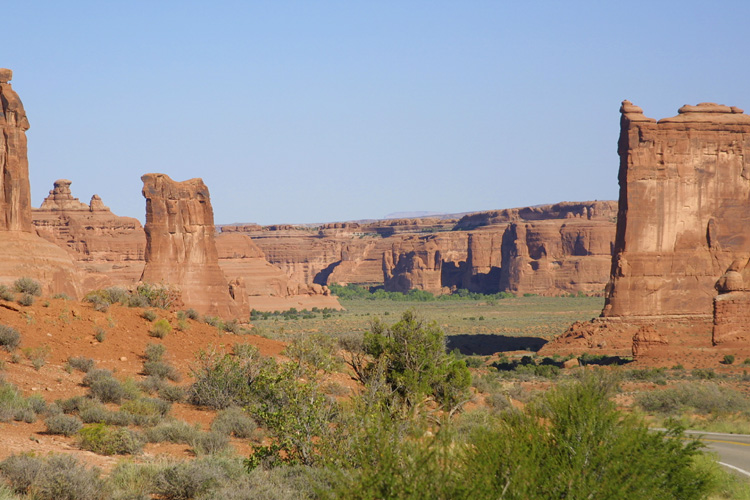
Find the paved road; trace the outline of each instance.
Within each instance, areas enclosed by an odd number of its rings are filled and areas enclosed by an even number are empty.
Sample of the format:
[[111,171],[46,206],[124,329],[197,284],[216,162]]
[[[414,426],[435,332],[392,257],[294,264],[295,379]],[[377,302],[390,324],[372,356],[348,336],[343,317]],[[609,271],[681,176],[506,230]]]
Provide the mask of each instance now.
[[720,464],[743,475],[750,477],[750,435],[738,434],[717,433],[700,431],[686,431],[686,434],[701,436],[701,441],[705,444],[705,448],[718,454]]

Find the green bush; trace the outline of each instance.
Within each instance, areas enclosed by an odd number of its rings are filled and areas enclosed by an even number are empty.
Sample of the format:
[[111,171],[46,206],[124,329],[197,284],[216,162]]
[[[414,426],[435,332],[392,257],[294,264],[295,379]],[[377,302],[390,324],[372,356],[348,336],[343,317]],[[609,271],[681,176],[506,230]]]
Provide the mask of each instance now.
[[121,411],[131,416],[131,419],[134,424],[141,426],[153,426],[160,422],[169,412],[171,408],[171,403],[157,398],[140,398],[127,401],[121,405]]
[[105,455],[126,454],[133,454],[140,453],[145,443],[145,437],[141,434],[126,428],[120,427],[109,426],[105,424],[92,424],[83,427],[79,432],[79,446],[83,449],[99,454]]
[[166,337],[173,330],[168,320],[164,318],[162,318],[156,321],[155,321],[152,327],[149,331],[150,336],[162,339]]
[[384,377],[394,396],[398,396],[399,401],[409,407],[414,407],[422,404],[426,398],[431,399],[450,411],[461,406],[468,400],[468,390],[471,384],[471,375],[465,363],[451,354],[446,354],[446,342],[444,333],[435,322],[427,323],[416,315],[413,311],[406,311],[399,322],[389,327],[379,320],[372,321],[371,332],[365,332],[362,348],[364,353],[352,353],[348,361],[359,380],[366,384],[376,383],[378,377]]
[[121,383],[121,382],[111,377],[98,379],[90,383],[89,390],[89,396],[98,400],[104,403],[113,403],[120,404],[127,396],[127,392]]
[[283,354],[299,364],[315,371],[321,370],[325,372],[331,372],[340,369],[342,362],[337,356],[338,346],[338,342],[336,338],[332,336],[319,333],[308,334],[295,340],[286,347]]
[[191,308],[184,311],[187,318],[197,321],[200,317],[199,313],[194,309]]
[[71,436],[77,433],[83,426],[82,420],[74,416],[62,414],[57,414],[45,419],[46,432],[50,434],[61,434],[67,436]]
[[726,354],[721,362],[723,364],[729,365],[733,364],[735,360],[735,356],[730,354]]
[[79,463],[75,457],[68,455],[52,455],[44,458],[27,455],[13,455],[0,462],[0,472],[9,482],[12,488],[16,493],[25,495],[36,500],[103,500],[109,498],[106,484],[100,477],[99,469],[89,469]]
[[0,347],[1,347],[8,352],[12,352],[19,346],[21,337],[19,332],[15,328],[5,325],[0,325]]
[[143,297],[149,306],[164,309],[170,309],[172,305],[180,300],[180,294],[178,290],[169,286],[157,285],[146,283],[142,283],[136,288],[135,295]]
[[214,351],[201,351],[198,356],[198,365],[191,368],[193,376],[196,380],[190,387],[188,393],[188,400],[193,404],[217,409],[221,409],[231,406],[243,406],[251,400],[251,392],[250,387],[260,371],[262,364],[259,360],[253,357],[244,357],[221,354]]
[[98,342],[102,342],[106,339],[107,333],[105,329],[101,327],[96,327],[95,330],[95,338]]
[[720,386],[714,383],[692,384],[683,383],[675,387],[657,391],[650,391],[641,393],[636,396],[636,401],[645,411],[665,415],[676,415],[686,410],[691,410],[699,413],[713,415],[726,414],[738,412],[750,412],[750,400],[740,392],[730,388]]
[[16,280],[13,285],[14,289],[17,293],[20,293],[33,296],[42,296],[42,290],[41,286],[38,282],[31,278],[23,277]]

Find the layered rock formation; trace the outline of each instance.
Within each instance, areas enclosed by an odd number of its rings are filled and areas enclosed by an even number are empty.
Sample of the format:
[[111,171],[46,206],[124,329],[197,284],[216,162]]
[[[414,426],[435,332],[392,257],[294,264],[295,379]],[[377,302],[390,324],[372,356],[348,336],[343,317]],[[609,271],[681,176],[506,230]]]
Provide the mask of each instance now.
[[200,178],[179,182],[174,181],[165,174],[147,174],[141,177],[144,183],[143,194],[146,199],[146,234],[145,265],[141,280],[150,283],[164,283],[175,286],[181,291],[183,303],[205,314],[218,315],[225,318],[246,317],[249,312],[245,300],[245,293],[237,290],[242,284],[233,278],[232,288],[238,301],[230,293],[230,284],[219,266],[212,207],[208,189]]
[[442,294],[460,288],[483,293],[493,293],[503,290],[519,293],[554,294],[582,292],[602,293],[609,272],[615,228],[615,202],[598,202],[568,203],[476,213],[459,218],[436,218],[329,224],[318,227],[300,226],[222,226],[222,233],[243,233],[253,238],[269,261],[283,269],[290,278],[310,284],[353,283],[370,286],[384,285],[388,291],[406,291],[414,288]]
[[737,108],[710,103],[682,106],[676,116],[658,121],[646,117],[640,108],[624,100],[621,107],[621,128],[618,150],[620,157],[619,179],[620,191],[615,247],[602,317],[587,324],[574,325],[569,332],[544,348],[545,353],[568,351],[585,339],[619,345],[623,339],[632,339],[632,351],[635,356],[656,358],[681,357],[688,350],[750,340],[750,270],[747,265],[750,254],[750,117]]
[[79,295],[79,288],[73,261],[64,251],[42,239],[33,232],[32,224],[26,135],[29,125],[22,103],[11,87],[12,71],[0,68],[0,256],[0,283],[10,283],[20,277],[30,277],[39,281],[46,292],[65,293],[75,297]]
[[82,269],[83,289],[90,290],[114,285],[121,286],[129,286],[138,281],[143,271],[146,240],[142,225],[137,219],[115,215],[104,204],[98,195],[93,195],[88,205],[73,197],[70,189],[71,181],[62,179],[55,182],[53,188],[39,209],[32,209],[33,224],[38,234],[47,240],[66,250]]
[[639,316],[699,314],[712,314],[715,282],[735,259],[750,256],[750,117],[737,108],[709,103],[681,107],[677,116],[656,121],[644,116],[640,108],[624,100],[621,109],[621,130],[618,148],[620,159],[620,193],[616,240],[609,286],[603,316]]

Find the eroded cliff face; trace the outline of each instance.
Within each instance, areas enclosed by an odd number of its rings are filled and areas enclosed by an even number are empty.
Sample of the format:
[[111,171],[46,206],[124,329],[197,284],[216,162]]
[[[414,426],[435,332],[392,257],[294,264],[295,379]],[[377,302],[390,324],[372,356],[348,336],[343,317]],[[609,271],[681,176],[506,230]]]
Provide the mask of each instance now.
[[12,70],[0,68],[0,127],[3,131],[0,135],[0,181],[2,188],[0,192],[0,231],[32,231],[30,192],[28,165],[26,131],[30,128],[22,102],[9,82],[12,78]]
[[150,283],[164,283],[176,286],[181,291],[183,302],[203,314],[218,315],[225,318],[247,317],[248,312],[245,293],[241,291],[241,283],[231,277],[234,297],[230,294],[230,282],[219,267],[212,208],[208,189],[200,178],[179,182],[174,181],[165,174],[147,174],[141,177],[144,183],[143,194],[146,199],[146,237],[145,264],[141,280]]
[[114,215],[97,194],[92,197],[90,204],[84,203],[73,197],[70,189],[71,181],[62,179],[55,182],[53,188],[39,209],[32,209],[33,225],[40,236],[66,250],[77,263],[81,271],[82,289],[86,291],[112,286],[130,286],[139,280],[143,271],[146,240],[145,233],[141,224],[137,219]]
[[483,212],[462,217],[388,220],[365,223],[340,223],[314,227],[290,226],[225,226],[221,231],[229,233],[241,232],[253,238],[268,260],[281,268],[293,279],[324,285],[334,283],[353,283],[370,286],[383,285],[389,291],[425,290],[434,293],[446,293],[461,288],[483,293],[506,291],[552,295],[578,292],[601,293],[608,277],[615,229],[616,202],[567,202],[544,206]]
[[0,256],[0,283],[7,284],[21,277],[30,277],[38,280],[46,293],[64,293],[73,297],[79,296],[79,285],[75,265],[66,252],[39,237],[33,230],[32,224],[26,134],[29,124],[21,101],[11,86],[12,70],[0,68]]
[[677,116],[658,121],[645,117],[640,108],[624,100],[621,109],[621,130],[618,148],[620,159],[620,195],[616,238],[611,273],[603,316],[650,316],[712,313],[715,282],[735,259],[750,256],[750,117],[737,108],[709,103],[681,107]]

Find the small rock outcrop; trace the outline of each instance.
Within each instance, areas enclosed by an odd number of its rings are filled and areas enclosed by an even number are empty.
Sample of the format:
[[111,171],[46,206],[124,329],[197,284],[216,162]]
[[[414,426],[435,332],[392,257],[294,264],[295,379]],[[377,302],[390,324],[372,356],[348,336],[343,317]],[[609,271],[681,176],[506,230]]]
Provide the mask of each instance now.
[[[147,174],[141,177],[144,184],[143,194],[146,199],[146,236],[145,265],[141,279],[145,282],[170,284],[180,289],[184,303],[204,314],[218,315],[225,318],[245,317],[249,312],[240,301],[235,301],[230,293],[230,284],[219,266],[218,254],[215,241],[215,231],[212,208],[208,189],[201,179],[196,178],[181,182],[174,181],[165,174]],[[239,283],[233,279],[232,289],[237,297],[246,295],[237,290]]]

